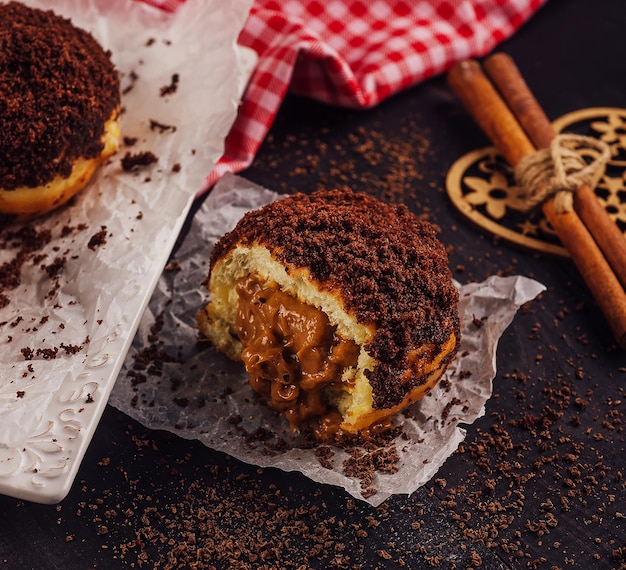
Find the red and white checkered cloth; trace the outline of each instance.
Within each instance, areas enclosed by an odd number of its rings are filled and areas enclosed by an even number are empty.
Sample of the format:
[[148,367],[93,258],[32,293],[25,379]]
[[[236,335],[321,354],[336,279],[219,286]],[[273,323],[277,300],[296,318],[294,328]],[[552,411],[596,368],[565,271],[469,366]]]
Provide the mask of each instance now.
[[[355,108],[367,108],[375,105],[392,94],[449,69],[458,60],[485,55],[499,43],[510,36],[548,0],[255,0],[239,40],[239,44],[253,48],[259,56],[259,61],[251,79],[236,120],[226,140],[224,155],[207,179],[207,188],[214,184],[226,171],[237,172],[249,166],[268,131],[288,90],[331,104]],[[143,0],[173,12],[185,0]]]

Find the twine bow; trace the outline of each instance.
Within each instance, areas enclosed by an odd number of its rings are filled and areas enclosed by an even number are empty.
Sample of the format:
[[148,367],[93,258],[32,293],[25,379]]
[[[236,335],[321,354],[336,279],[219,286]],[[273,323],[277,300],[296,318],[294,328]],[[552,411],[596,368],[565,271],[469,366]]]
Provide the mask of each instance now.
[[[603,174],[611,153],[609,145],[603,141],[592,137],[573,134],[560,134],[555,136],[549,147],[537,151],[523,158],[515,168],[515,179],[522,192],[522,198],[526,205],[526,210],[530,210],[553,196],[555,208],[559,213],[573,210],[573,194],[581,185],[587,185],[592,188],[596,186]],[[589,155],[593,159],[588,162]]]

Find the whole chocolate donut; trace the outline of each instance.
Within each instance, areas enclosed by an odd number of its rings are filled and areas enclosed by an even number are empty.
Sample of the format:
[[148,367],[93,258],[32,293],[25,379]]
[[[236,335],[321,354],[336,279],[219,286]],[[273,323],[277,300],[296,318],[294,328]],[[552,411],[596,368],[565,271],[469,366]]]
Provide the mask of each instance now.
[[17,217],[26,217],[47,211],[65,202],[86,185],[101,162],[117,150],[120,138],[120,88],[119,75],[109,55],[88,32],[73,25],[71,21],[52,12],[31,8],[18,2],[0,3],[0,157],[0,213]]

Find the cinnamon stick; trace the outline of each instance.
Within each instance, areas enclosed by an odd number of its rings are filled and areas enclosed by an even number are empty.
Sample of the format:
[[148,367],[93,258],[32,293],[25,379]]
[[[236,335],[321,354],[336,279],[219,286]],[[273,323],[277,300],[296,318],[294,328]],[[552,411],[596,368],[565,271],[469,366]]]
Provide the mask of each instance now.
[[492,55],[484,62],[483,67],[489,79],[495,86],[521,126],[526,132],[534,144],[538,149],[548,147],[556,135],[553,127],[547,116],[539,104],[510,56],[502,53]]
[[[559,212],[555,210],[553,199],[544,202],[543,209],[544,213],[573,260],[604,315],[620,347],[626,350],[626,294],[615,274],[591,235],[575,211]],[[522,158],[535,151],[535,147],[493,85],[483,72],[480,65],[474,59],[457,63],[448,73],[448,83],[472,116],[505,158],[512,166],[516,166]]]
[[534,145],[520,126],[507,105],[501,98],[493,85],[483,72],[478,62],[474,60],[466,60],[458,63],[449,71],[447,78],[449,84],[474,119],[508,162],[514,166],[523,158],[535,151]]
[[[490,56],[484,63],[485,71],[520,124],[535,145],[539,149],[548,147],[556,135],[551,123],[528,86],[512,58],[507,54],[500,53]],[[587,185],[582,185],[574,194],[574,207],[592,235],[624,288],[626,288],[626,239],[600,203],[593,190]]]

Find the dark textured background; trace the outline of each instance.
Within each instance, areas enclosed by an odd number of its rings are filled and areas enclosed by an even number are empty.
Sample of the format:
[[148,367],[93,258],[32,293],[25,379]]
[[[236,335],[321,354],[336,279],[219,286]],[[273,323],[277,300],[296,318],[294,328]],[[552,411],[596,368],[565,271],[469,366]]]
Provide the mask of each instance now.
[[[455,212],[444,191],[445,172],[459,156],[488,143],[439,77],[398,95],[369,111],[343,110],[288,96],[253,166],[242,175],[279,192],[308,191],[318,187],[345,184],[389,200],[402,201],[441,226],[441,240],[450,246],[450,266],[459,282],[480,281],[493,274],[524,274],[547,284],[547,291],[517,316],[500,343],[494,392],[484,417],[468,428],[466,440],[431,482],[410,497],[393,497],[377,509],[352,499],[341,490],[317,485],[298,474],[259,469],[166,433],[151,432],[111,407],[107,408],[69,495],[60,505],[42,506],[0,496],[0,568],[267,568],[615,568],[626,567],[626,447],[624,434],[626,355],[615,348],[611,334],[571,262],[515,249],[486,236]],[[618,0],[552,0],[511,39],[498,48],[512,55],[551,119],[586,106],[626,106],[625,3]]]

